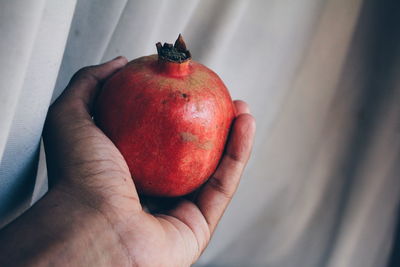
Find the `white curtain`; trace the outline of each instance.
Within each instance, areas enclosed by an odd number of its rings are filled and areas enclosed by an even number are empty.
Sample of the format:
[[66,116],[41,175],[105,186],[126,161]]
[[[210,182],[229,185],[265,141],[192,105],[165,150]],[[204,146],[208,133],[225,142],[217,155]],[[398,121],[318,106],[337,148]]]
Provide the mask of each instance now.
[[155,53],[155,42],[173,42],[181,32],[195,59],[215,70],[225,82],[233,97],[247,100],[257,120],[257,135],[253,154],[237,194],[218,228],[212,241],[196,266],[341,267],[386,267],[393,243],[400,192],[400,30],[400,6],[391,0],[259,0],[249,1],[175,0],[171,1],[85,0],[72,1],[52,0],[23,1],[19,0],[0,2],[0,86],[0,226],[8,222],[40,197],[46,191],[46,175],[43,151],[39,153],[41,132],[48,106],[63,90],[73,73],[83,66],[96,64],[122,54],[130,59]]

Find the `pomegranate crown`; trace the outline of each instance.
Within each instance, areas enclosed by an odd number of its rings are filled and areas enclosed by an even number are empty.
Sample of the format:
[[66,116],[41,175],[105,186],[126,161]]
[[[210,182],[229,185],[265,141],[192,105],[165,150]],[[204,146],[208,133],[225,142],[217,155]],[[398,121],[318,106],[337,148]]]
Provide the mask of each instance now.
[[156,45],[159,58],[172,62],[178,63],[182,63],[186,61],[191,59],[191,54],[189,50],[187,50],[186,45],[183,39],[181,34],[180,33],[177,39],[173,45],[169,43],[164,43],[164,45],[162,45],[159,41]]

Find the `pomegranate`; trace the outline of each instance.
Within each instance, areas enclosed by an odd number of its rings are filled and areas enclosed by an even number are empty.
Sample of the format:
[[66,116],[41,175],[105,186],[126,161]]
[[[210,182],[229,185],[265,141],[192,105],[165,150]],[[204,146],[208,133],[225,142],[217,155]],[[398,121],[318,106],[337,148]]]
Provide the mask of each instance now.
[[138,58],[130,62],[122,69],[116,73],[105,83],[97,100],[95,112],[95,122],[114,143],[123,155],[128,165],[138,192],[145,195],[170,197],[181,196],[191,192],[203,184],[215,170],[222,155],[232,121],[234,117],[234,107],[229,93],[223,82],[214,72],[203,65],[193,60],[180,34],[174,45],[156,43],[158,54]]

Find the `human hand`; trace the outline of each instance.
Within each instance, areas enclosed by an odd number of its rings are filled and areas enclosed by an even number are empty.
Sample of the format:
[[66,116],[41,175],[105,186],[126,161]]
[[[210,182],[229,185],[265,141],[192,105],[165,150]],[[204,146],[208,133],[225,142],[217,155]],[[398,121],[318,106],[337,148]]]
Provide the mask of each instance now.
[[[241,175],[250,155],[255,129],[255,122],[248,109],[247,104],[242,101],[235,101],[237,116],[233,124],[225,152],[215,173],[197,193],[195,199],[191,200],[181,198],[175,207],[161,214],[151,214],[143,209],[125,160],[116,147],[93,122],[92,115],[94,99],[102,83],[112,74],[128,62],[121,57],[101,65],[84,68],[74,75],[66,90],[52,106],[49,111],[44,130],[44,138],[50,185],[49,194],[63,200],[58,202],[66,216],[84,216],[92,224],[98,224],[89,216],[100,218],[108,232],[114,234],[113,241],[105,240],[100,236],[92,241],[96,243],[96,253],[107,260],[100,260],[94,266],[106,261],[113,266],[119,265],[136,266],[189,266],[197,260],[209,242],[212,234],[231,199],[238,185]],[[87,246],[85,253],[91,253],[91,247]],[[71,210],[82,210],[82,212],[68,212]],[[108,253],[118,255],[118,257],[111,257]],[[81,224],[83,219],[77,219]],[[102,246],[105,241],[109,244]]]

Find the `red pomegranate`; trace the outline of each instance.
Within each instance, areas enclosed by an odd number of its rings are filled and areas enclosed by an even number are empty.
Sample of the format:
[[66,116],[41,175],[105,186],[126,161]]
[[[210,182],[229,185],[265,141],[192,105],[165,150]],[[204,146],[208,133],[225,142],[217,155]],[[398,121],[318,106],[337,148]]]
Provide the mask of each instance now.
[[157,43],[158,54],[138,58],[128,63],[124,68],[113,75],[104,85],[96,103],[95,120],[98,125],[114,143],[125,158],[139,193],[152,196],[166,196],[171,197],[180,196],[190,193],[204,183],[215,170],[222,154],[234,115],[234,107],[228,91],[221,79],[211,70],[199,63],[191,60],[191,56],[180,34],[174,45]]

